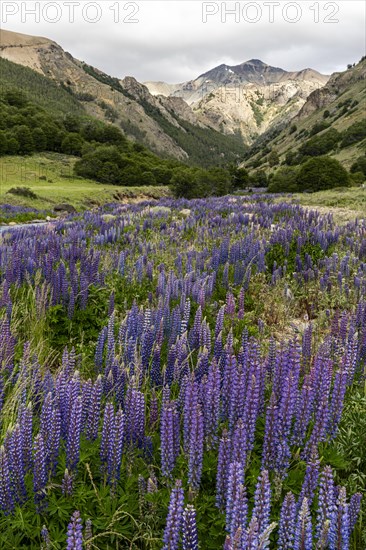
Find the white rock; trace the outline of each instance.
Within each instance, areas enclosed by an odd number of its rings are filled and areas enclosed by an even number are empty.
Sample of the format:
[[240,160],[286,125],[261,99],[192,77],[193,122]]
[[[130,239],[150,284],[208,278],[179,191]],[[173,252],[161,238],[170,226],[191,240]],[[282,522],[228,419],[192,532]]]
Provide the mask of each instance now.
[[191,214],[191,210],[189,209],[182,209],[180,212],[180,214],[187,217]]

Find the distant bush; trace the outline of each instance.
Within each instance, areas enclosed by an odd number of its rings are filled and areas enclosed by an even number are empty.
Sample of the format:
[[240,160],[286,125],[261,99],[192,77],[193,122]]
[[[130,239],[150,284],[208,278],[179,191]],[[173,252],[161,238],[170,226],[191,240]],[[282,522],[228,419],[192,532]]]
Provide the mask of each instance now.
[[343,138],[340,145],[341,148],[347,147],[355,143],[362,141],[366,136],[366,126],[365,121],[358,121],[351,125],[343,134]]
[[348,173],[344,167],[335,159],[325,156],[320,156],[318,157],[309,159],[302,165],[297,175],[296,180],[299,189],[303,191],[316,191],[330,189],[337,187],[348,186],[350,185],[350,178]]
[[358,157],[351,167],[350,172],[353,173],[361,172],[365,177],[366,175],[366,154],[362,156]]
[[[309,133],[309,136],[311,136],[315,135],[320,132],[329,127],[329,123],[324,121],[322,121],[314,124]],[[324,112],[328,112],[329,114],[329,110]],[[323,117],[326,118],[328,117]]]
[[293,192],[297,192],[299,189],[297,181],[298,168],[291,166],[283,166],[278,169],[270,176],[268,188],[268,193]]
[[249,182],[251,186],[256,187],[267,187],[268,183],[268,179],[265,171],[263,170],[257,170],[257,171],[250,174]]
[[38,197],[37,196],[30,188],[26,187],[16,187],[9,189],[7,192],[8,194],[12,194],[17,196],[21,196],[27,198],[35,199]]
[[279,163],[279,156],[277,152],[277,151],[274,150],[269,154],[268,158],[268,162],[271,167],[277,166]]
[[326,132],[322,135],[313,137],[308,140],[300,147],[299,151],[302,155],[307,156],[320,156],[325,154],[331,151],[335,148],[342,137],[340,133],[336,129],[332,128]]

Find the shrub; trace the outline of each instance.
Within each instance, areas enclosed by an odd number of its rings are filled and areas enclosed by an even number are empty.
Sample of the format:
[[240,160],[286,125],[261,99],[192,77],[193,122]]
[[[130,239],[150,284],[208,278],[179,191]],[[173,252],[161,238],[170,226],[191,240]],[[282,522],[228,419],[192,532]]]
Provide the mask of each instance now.
[[27,198],[35,199],[38,197],[37,196],[30,188],[26,187],[16,187],[9,189],[7,192],[8,194],[12,194],[17,196],[21,196]]
[[299,190],[296,178],[297,178],[298,169],[294,167],[290,166],[282,166],[271,176],[270,181],[268,188],[268,192],[272,193],[287,192],[296,192]]
[[80,155],[82,150],[83,145],[83,141],[80,135],[74,132],[69,132],[63,140],[61,145],[61,149],[63,153],[73,155]]
[[320,136],[314,137],[305,142],[300,148],[299,151],[305,156],[318,156],[323,155],[329,152],[334,149],[341,138],[341,135],[336,129],[332,128]]
[[365,177],[366,175],[366,154],[362,156],[358,157],[354,163],[352,165],[350,171],[352,173],[362,172]]
[[350,186],[350,180],[349,175],[345,168],[335,159],[325,156],[319,156],[321,157],[312,158],[308,160],[302,165],[296,178],[296,182],[300,190],[315,191],[330,189],[335,187]]
[[353,124],[344,132],[342,140],[340,146],[342,148],[346,147],[363,140],[366,136],[366,125],[364,121],[358,121]]
[[311,129],[309,135],[311,136],[315,135],[320,132],[329,127],[329,123],[324,121],[322,121],[314,124],[314,125]]

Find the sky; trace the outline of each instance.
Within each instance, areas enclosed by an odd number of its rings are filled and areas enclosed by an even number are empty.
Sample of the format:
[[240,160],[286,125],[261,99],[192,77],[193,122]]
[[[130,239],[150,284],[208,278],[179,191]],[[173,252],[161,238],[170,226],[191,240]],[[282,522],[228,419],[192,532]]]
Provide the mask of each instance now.
[[310,0],[289,1],[271,0],[232,2],[189,0],[176,1],[137,0],[133,2],[114,0],[43,0],[39,1],[3,0],[0,13],[1,27],[13,31],[47,37],[57,42],[75,57],[101,69],[115,77],[133,76],[141,82],[152,80],[176,83],[192,79],[222,63],[233,65],[255,58],[277,67],[292,71],[310,67],[325,74],[346,69],[347,64],[357,62],[365,52],[366,43],[365,30],[365,2],[361,0],[316,1]]

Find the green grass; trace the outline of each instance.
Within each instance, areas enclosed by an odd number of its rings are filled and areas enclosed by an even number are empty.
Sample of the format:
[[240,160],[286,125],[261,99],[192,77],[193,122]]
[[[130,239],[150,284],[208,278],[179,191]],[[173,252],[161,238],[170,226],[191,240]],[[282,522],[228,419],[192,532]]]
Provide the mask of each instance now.
[[[110,202],[115,202],[119,200],[139,198],[158,198],[170,195],[170,189],[165,186],[157,186],[125,187],[121,185],[108,185],[77,177],[73,173],[73,166],[77,159],[72,157],[55,153],[45,153],[28,157],[11,156],[0,158],[0,204],[6,203],[21,206],[52,210],[55,205],[66,202],[72,205],[78,210],[82,210]],[[34,199],[8,194],[9,189],[20,186],[29,188],[38,196]]]
[[[296,202],[303,206],[313,208],[317,210],[322,214],[331,213],[334,217],[335,221],[340,224],[346,223],[357,218],[366,218],[366,189],[358,188],[334,188],[336,189],[312,193],[298,193],[291,195],[288,200]],[[278,202],[283,201],[283,197],[274,199]]]

